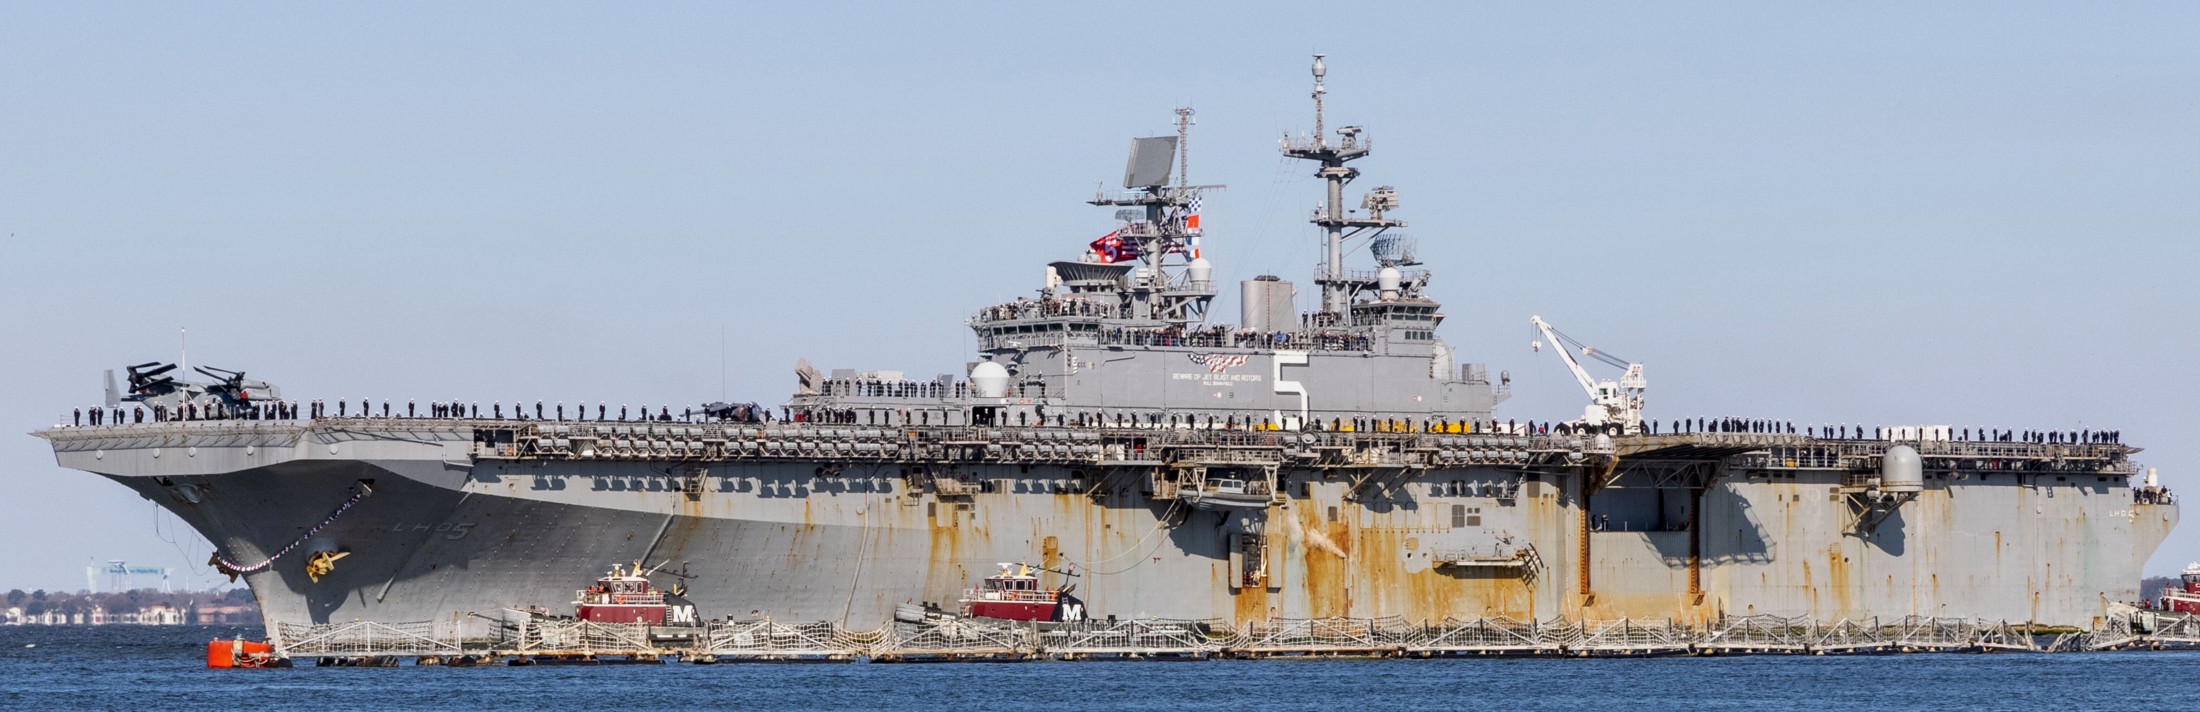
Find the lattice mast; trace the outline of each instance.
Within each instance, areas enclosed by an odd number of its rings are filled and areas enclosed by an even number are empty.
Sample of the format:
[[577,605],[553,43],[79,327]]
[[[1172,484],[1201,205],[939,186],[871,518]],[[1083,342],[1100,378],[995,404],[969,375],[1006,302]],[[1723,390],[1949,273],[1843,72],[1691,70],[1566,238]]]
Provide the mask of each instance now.
[[[1131,165],[1127,168],[1123,194],[1100,193],[1088,204],[1129,208],[1116,214],[1124,223],[1113,236],[1136,246],[1140,268],[1132,274],[1132,286],[1126,295],[1132,318],[1163,322],[1185,328],[1203,320],[1214,295],[1210,282],[1211,268],[1205,260],[1195,258],[1194,239],[1199,232],[1186,226],[1189,208],[1204,191],[1224,189],[1220,184],[1197,185],[1189,183],[1188,137],[1195,113],[1191,108],[1176,109],[1176,136],[1134,140]],[[1169,180],[1169,161],[1159,161],[1157,171],[1141,162],[1142,154],[1155,150],[1170,152],[1177,169],[1173,186]]]

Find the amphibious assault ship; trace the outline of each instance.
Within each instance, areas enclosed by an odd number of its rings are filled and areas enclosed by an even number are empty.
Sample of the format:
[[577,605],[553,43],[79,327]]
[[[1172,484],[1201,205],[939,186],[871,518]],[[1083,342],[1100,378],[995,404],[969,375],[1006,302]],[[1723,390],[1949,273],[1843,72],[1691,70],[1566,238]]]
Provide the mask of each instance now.
[[1499,416],[1510,379],[1465,362],[1436,334],[1445,316],[1398,216],[1398,191],[1377,186],[1350,210],[1346,195],[1372,145],[1362,127],[1324,128],[1324,64],[1314,61],[1314,133],[1284,139],[1283,154],[1311,163],[1326,187],[1311,308],[1300,312],[1291,281],[1265,276],[1241,283],[1239,324],[1209,319],[1217,288],[1199,240],[1202,187],[1185,179],[1184,134],[1135,140],[1122,191],[1094,196],[1118,221],[1080,257],[1050,264],[1038,293],[982,309],[967,321],[977,347],[965,373],[918,381],[893,371],[797,369],[797,391],[781,406],[713,404],[640,413],[507,404],[296,403],[236,372],[212,371],[216,384],[181,383],[153,364],[132,368],[128,397],[112,394],[90,421],[41,430],[63,466],[107,476],[172,511],[216,546],[215,567],[250,584],[271,623],[446,620],[503,608],[559,608],[614,561],[678,575],[701,614],[878,626],[906,605],[947,606],[1005,561],[1076,574],[1084,615],[1244,621],[1291,617],[1707,619],[1748,614],[1841,618],[1954,615],[2085,627],[2140,594],[2140,568],[2179,517],[2173,498],[2140,471],[2118,434],[1914,427],[1803,429],[1765,420],[1643,421],[1641,367],[1599,383],[1574,358],[1593,353],[1536,319],[1594,401],[1582,418],[1553,424]]

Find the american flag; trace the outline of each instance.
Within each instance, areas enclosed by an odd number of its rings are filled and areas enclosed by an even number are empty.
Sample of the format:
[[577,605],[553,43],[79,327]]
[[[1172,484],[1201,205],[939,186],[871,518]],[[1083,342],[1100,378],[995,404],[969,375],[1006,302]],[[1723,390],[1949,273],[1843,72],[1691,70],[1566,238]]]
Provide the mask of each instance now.
[[1110,233],[1090,243],[1089,248],[1102,263],[1112,263],[1133,260],[1139,256],[1139,251],[1135,243],[1124,242],[1119,236],[1120,231]]
[[1221,373],[1231,367],[1242,365],[1247,362],[1248,355],[1207,354],[1191,353],[1186,356],[1192,362],[1205,366],[1212,373]]

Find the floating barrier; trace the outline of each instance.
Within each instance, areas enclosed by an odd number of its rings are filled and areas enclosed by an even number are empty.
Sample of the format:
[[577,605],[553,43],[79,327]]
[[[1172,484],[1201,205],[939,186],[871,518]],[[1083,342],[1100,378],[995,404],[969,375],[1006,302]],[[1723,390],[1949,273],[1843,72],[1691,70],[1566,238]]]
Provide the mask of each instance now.
[[1214,658],[1535,656],[1540,657],[1613,657],[1679,655],[1836,655],[1953,652],[2057,652],[2200,647],[2200,615],[2150,613],[2140,620],[2114,618],[2098,630],[2047,637],[2020,623],[1951,618],[1843,619],[1830,622],[1762,615],[1727,618],[1699,628],[1665,620],[1532,621],[1499,617],[1412,623],[1400,618],[1275,619],[1230,626],[1204,621],[1148,619],[1045,623],[959,618],[928,622],[901,622],[874,631],[851,631],[829,622],[786,624],[766,619],[713,621],[688,628],[505,615],[474,617],[498,622],[487,631],[455,624],[362,622],[279,626],[271,658],[311,657],[331,666],[376,666],[407,656],[429,665],[526,664],[660,664],[673,659],[694,663],[867,661],[889,663],[1054,660],[1202,660]]

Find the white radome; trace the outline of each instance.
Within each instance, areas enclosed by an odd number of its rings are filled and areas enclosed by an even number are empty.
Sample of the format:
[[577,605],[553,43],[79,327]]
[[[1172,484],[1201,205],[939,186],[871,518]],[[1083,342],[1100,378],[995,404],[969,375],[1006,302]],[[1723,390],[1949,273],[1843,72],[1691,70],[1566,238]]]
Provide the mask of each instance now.
[[983,398],[1005,398],[1010,378],[1008,371],[1000,364],[987,360],[976,365],[970,373],[970,379],[975,396]]

